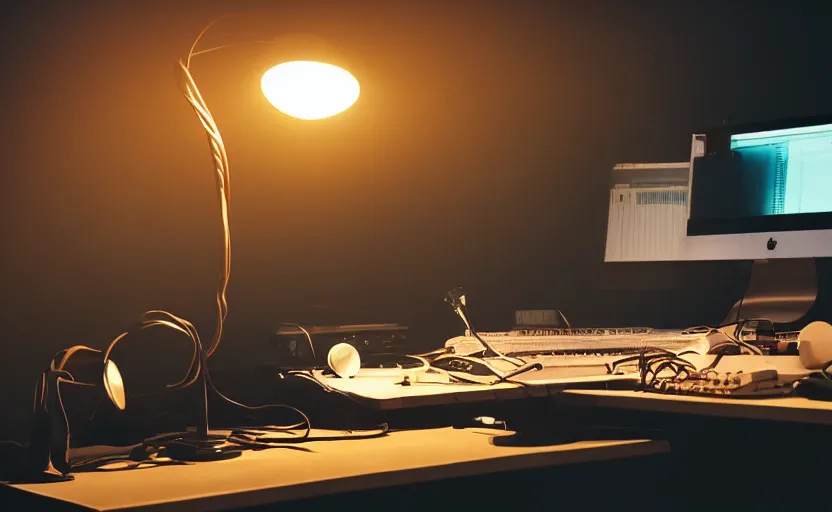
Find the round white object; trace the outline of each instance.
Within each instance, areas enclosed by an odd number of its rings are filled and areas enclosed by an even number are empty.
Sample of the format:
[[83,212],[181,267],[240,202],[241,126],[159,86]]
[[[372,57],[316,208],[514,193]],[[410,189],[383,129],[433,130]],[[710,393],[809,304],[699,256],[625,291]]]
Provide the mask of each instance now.
[[361,367],[361,361],[359,353],[353,346],[347,343],[339,343],[331,348],[327,357],[327,361],[330,368],[337,375],[342,378],[351,378],[357,375]]
[[820,321],[816,321],[809,324],[801,330],[798,339],[798,347],[800,362],[808,369],[820,369],[827,363],[832,360],[832,326],[828,323]]

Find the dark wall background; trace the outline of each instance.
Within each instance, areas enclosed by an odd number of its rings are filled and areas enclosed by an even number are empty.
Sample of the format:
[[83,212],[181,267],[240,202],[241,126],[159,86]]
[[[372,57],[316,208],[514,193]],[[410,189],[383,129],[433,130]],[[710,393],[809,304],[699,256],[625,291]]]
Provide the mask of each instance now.
[[688,157],[690,132],[702,127],[832,111],[830,66],[823,50],[829,11],[818,2],[704,1],[557,2],[525,1],[317,2],[213,1],[191,2],[21,2],[4,7],[2,34],[3,240],[0,382],[0,437],[25,437],[34,378],[56,350],[78,342],[100,348],[149,308],[166,308],[192,320],[208,338],[214,325],[213,290],[220,260],[216,197],[204,135],[176,86],[175,64],[204,24],[225,11],[244,13],[221,23],[208,35],[205,45],[310,33],[324,40],[362,83],[362,99],[342,117],[316,123],[295,122],[273,110],[259,92],[259,75],[274,58],[262,46],[243,46],[200,58],[193,70],[226,138],[232,167],[234,256],[227,338],[213,362],[238,367],[263,356],[269,332],[282,320],[397,321],[413,326],[419,346],[438,346],[460,327],[441,299],[443,291],[461,284],[468,289],[476,320],[482,328],[506,328],[516,307],[559,306],[578,324],[684,325],[719,321],[744,287],[748,264],[724,263],[606,267],[602,265],[609,167],[619,161],[676,161]]

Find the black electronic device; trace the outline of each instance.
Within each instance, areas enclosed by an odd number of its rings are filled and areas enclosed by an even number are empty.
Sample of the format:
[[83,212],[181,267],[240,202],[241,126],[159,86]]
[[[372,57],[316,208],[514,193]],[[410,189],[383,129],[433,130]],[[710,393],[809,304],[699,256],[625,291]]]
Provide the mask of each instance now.
[[275,331],[273,338],[277,353],[277,363],[282,367],[289,369],[327,368],[327,355],[332,347],[340,343],[346,343],[353,346],[360,354],[363,368],[369,365],[374,367],[383,366],[384,360],[396,360],[406,354],[408,327],[393,323],[323,326],[306,326],[299,324],[285,324]]

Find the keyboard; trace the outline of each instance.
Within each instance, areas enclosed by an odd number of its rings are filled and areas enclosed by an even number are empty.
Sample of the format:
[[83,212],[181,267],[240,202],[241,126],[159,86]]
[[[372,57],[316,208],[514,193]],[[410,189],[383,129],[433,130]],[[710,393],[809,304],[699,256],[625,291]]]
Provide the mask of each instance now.
[[[504,354],[517,357],[528,356],[590,356],[635,354],[651,348],[658,348],[678,353],[691,350],[703,354],[708,352],[710,341],[708,333],[699,333],[689,334],[678,331],[632,330],[618,329],[563,329],[565,330],[512,331],[497,333],[480,333],[480,336],[496,350]],[[445,347],[452,350],[456,355],[471,355],[483,351],[483,345],[472,336],[458,336],[447,341]]]

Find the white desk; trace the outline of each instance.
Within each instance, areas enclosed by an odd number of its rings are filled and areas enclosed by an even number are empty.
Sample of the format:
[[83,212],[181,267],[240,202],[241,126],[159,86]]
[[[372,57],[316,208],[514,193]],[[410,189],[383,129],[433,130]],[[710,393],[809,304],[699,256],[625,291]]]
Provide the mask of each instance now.
[[592,390],[566,390],[554,396],[555,403],[562,405],[586,407],[598,407],[713,416],[720,417],[778,421],[827,425],[832,425],[832,402],[817,401],[798,397],[744,399],[662,394],[632,391]]
[[[515,382],[490,385],[462,384],[435,384],[417,383],[410,386],[403,386],[397,383],[402,378],[363,378],[343,379],[316,373],[316,378],[338,390],[348,393],[357,400],[371,407],[384,410],[480,401],[516,399],[551,396],[558,404],[647,410],[659,412],[701,414],[713,416],[823,424],[832,425],[832,402],[814,401],[797,397],[777,398],[717,398],[597,389],[569,389],[581,384],[638,381],[638,375],[599,375],[591,377],[564,377],[564,369],[547,367],[540,371],[529,372],[516,377]],[[796,356],[727,356],[720,362],[720,369],[734,371],[742,370],[746,372],[772,368],[785,375],[795,379],[807,373]],[[710,364],[715,356],[694,356],[692,361],[700,368]]]
[[514,447],[494,446],[492,437],[512,434],[493,430],[444,428],[440,429],[394,432],[382,438],[329,442],[312,442],[301,445],[313,452],[278,449],[244,453],[242,457],[225,461],[205,462],[187,466],[167,466],[117,472],[78,473],[73,482],[15,485],[18,489],[44,497],[43,508],[47,508],[50,500],[73,503],[95,510],[106,511],[140,508],[144,510],[220,510],[260,505],[324,495],[515,470],[652,455],[668,452],[668,445],[662,441],[637,440],[629,441],[588,441],[559,445],[532,447]]
[[415,383],[409,386],[403,386],[397,382],[402,378],[361,378],[345,379],[323,376],[319,373],[314,374],[317,378],[332,388],[346,393],[367,406],[382,410],[393,410],[424,406],[430,406],[483,401],[519,399],[529,397],[543,397],[560,392],[567,384],[637,380],[637,376],[631,375],[598,376],[579,378],[565,378],[553,370],[545,369],[517,377],[515,381],[523,384],[505,382],[492,385],[469,384],[459,383],[449,384]]

